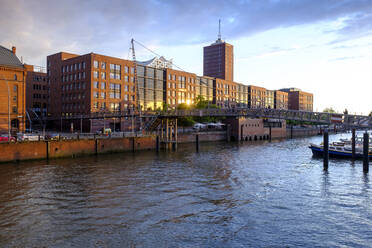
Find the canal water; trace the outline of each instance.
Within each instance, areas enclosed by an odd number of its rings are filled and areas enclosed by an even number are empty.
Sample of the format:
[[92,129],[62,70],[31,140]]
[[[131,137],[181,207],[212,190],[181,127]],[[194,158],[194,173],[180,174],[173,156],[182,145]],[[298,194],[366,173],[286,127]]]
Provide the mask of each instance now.
[[[196,153],[194,144],[179,146],[178,152],[162,152],[158,155],[151,151],[57,160],[0,164],[0,247],[372,247],[372,192],[371,175],[362,174],[362,161],[330,159],[329,172],[323,172],[321,159],[313,157],[308,146],[310,142],[321,143],[321,136],[270,142],[236,144],[218,143],[201,143],[200,152]],[[351,136],[347,134],[330,135],[330,140]]]

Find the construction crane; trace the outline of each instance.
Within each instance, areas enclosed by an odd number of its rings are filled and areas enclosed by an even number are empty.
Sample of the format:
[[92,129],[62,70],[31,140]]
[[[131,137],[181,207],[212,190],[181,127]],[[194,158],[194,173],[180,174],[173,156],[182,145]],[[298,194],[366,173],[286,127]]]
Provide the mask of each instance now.
[[136,103],[139,113],[139,119],[140,123],[139,128],[140,132],[142,129],[142,116],[141,114],[142,110],[139,97],[140,97],[139,90],[139,85],[137,77],[137,62],[135,52],[134,44],[134,40],[132,37],[131,42],[132,58],[134,66],[134,81],[136,96]]

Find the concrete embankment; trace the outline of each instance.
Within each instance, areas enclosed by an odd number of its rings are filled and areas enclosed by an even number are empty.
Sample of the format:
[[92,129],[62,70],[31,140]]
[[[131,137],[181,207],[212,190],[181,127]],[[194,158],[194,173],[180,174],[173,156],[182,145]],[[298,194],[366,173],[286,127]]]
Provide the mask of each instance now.
[[17,161],[25,160],[44,159],[67,157],[71,157],[85,155],[104,154],[102,153],[119,152],[155,149],[155,138],[150,136],[148,137],[115,138],[105,139],[90,139],[72,140],[50,141],[21,142],[19,143],[0,143],[0,162]]
[[287,128],[286,133],[286,137],[289,138],[303,137],[310,136],[318,135],[320,133],[320,129],[318,128],[296,128],[290,129],[292,128]]
[[[47,159],[88,155],[118,152],[123,152],[143,150],[150,150],[156,148],[156,136],[148,136],[146,137],[105,138],[103,139],[90,139],[51,141],[19,142],[20,143],[0,143],[0,162],[16,161],[40,159]],[[319,133],[319,129],[305,128],[300,129],[296,128],[292,129],[288,128],[285,135],[281,132],[276,133],[274,128],[272,132],[272,138],[283,138],[300,137],[316,135]],[[199,142],[227,141],[227,135],[226,131],[210,131],[208,132],[199,132],[198,134]],[[178,143],[191,143],[196,141],[196,133],[191,132],[189,133],[178,133]]]

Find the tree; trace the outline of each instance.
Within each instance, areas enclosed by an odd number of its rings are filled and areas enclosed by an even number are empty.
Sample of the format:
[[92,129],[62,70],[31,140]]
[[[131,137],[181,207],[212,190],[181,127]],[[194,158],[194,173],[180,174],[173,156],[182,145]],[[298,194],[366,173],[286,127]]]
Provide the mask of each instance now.
[[329,108],[325,108],[323,111],[323,112],[330,113],[336,113],[336,111],[331,107],[327,107]]
[[372,116],[372,110],[369,114],[369,116]]
[[343,113],[346,115],[348,115],[348,110],[346,108]]

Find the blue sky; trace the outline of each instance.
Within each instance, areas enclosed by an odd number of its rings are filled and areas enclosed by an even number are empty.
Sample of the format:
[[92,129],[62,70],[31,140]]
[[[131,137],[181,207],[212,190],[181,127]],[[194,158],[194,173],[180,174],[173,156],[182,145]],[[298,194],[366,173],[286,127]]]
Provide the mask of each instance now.
[[[130,39],[134,38],[167,58],[173,58],[173,62],[185,70],[202,75],[202,47],[211,43],[217,38],[218,19],[222,19],[222,38],[234,45],[235,61],[234,81],[246,84],[252,84],[272,89],[287,87],[295,87],[314,93],[314,110],[322,111],[327,106],[342,112],[346,107],[351,113],[366,114],[372,111],[372,0],[241,0],[237,1],[205,0],[145,0],[83,1],[67,0],[63,1],[43,0],[0,0],[0,44],[7,47],[17,46],[17,53],[27,63],[45,66],[45,56],[61,51],[83,54],[93,52],[127,59]],[[154,56],[147,51],[137,46],[138,60],[145,60]]]

